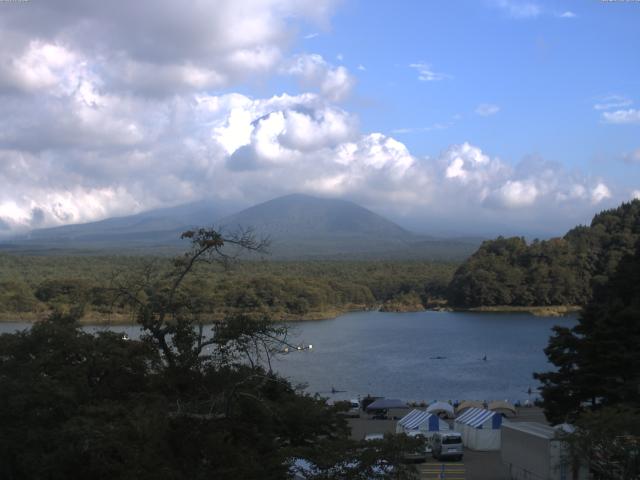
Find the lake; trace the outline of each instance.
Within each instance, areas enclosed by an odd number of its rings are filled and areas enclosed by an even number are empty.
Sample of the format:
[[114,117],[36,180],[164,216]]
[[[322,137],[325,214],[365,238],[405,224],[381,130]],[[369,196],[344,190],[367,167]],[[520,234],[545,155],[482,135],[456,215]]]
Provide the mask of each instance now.
[[[288,323],[292,344],[312,344],[313,348],[284,355],[274,362],[274,368],[295,383],[306,382],[307,391],[336,399],[369,394],[419,401],[477,399],[483,400],[504,399],[524,401],[529,398],[528,389],[536,390],[538,384],[532,379],[532,372],[551,369],[543,352],[554,325],[571,326],[577,321],[575,317],[547,318],[520,313],[421,312],[406,313],[357,312],[329,320]],[[113,330],[127,332],[133,339],[139,335],[139,326],[113,326]],[[29,327],[23,323],[0,323],[0,333]],[[101,327],[86,327],[92,332]],[[333,394],[332,389],[342,391]]]

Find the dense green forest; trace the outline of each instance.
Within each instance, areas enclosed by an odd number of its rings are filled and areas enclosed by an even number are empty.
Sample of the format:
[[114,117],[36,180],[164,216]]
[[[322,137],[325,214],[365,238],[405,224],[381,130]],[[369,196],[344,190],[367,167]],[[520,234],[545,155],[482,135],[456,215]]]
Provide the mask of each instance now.
[[[340,405],[328,406],[322,397],[306,395],[272,370],[270,360],[287,346],[286,329],[271,322],[267,315],[255,319],[242,310],[210,325],[205,333],[197,314],[205,313],[208,300],[193,289],[198,265],[222,259],[218,250],[223,241],[216,231],[189,232],[193,248],[160,271],[128,269],[114,279],[116,299],[131,305],[132,316],[144,330],[140,340],[128,340],[110,330],[90,335],[77,324],[84,310],[76,304],[67,313],[55,312],[31,328],[0,337],[0,478],[9,480],[30,479],[150,479],[157,480],[216,479],[277,480],[293,477],[293,473],[306,465],[305,478],[313,480],[417,478],[415,468],[401,462],[403,453],[414,451],[421,443],[402,434],[371,442],[350,440],[346,420],[339,415]],[[255,248],[255,244],[247,240],[242,247]]]
[[[325,318],[353,309],[380,308],[391,310],[419,309],[433,301],[443,298],[457,264],[419,261],[413,262],[364,261],[360,262],[279,262],[245,261],[232,264],[227,270],[219,265],[202,264],[194,271],[187,285],[206,303],[209,316],[217,318],[238,311],[268,312],[275,319]],[[130,312],[125,306],[114,301],[113,288],[125,272],[138,271],[169,271],[172,261],[166,257],[84,256],[28,256],[7,254],[0,256],[0,318],[9,320],[41,318],[53,310],[67,310],[73,305],[83,305],[85,310],[84,321],[131,321]]]
[[[633,252],[634,243],[640,238],[640,201],[636,200],[595,216],[590,226],[579,226],[569,231],[564,237],[528,243],[522,237],[500,238],[486,242],[462,265],[450,262],[418,261],[269,261],[246,260],[234,263],[229,269],[216,265],[200,265],[194,272],[187,286],[206,303],[206,313],[211,320],[237,311],[266,313],[279,320],[328,318],[350,310],[377,308],[389,311],[410,311],[432,306],[441,306],[445,297],[450,305],[457,308],[502,306],[522,307],[565,305],[584,305],[590,300],[593,287],[604,284],[615,271],[622,257]],[[113,300],[113,289],[125,272],[140,271],[169,272],[172,260],[163,256],[101,256],[83,255],[51,256],[0,254],[0,320],[36,320],[55,310],[66,311],[73,305],[82,305],[85,311],[84,322],[131,322],[131,311],[124,305]]]
[[640,200],[634,200],[615,209],[604,211],[596,215],[589,226],[579,226],[569,231],[564,237],[528,243],[521,237],[506,238],[500,237],[495,240],[485,242],[455,273],[449,289],[448,298],[450,304],[464,307],[502,305],[520,306],[569,305],[584,305],[590,300],[593,287],[606,283],[616,270],[621,258],[632,253],[636,242],[640,237]]
[[569,438],[572,455],[580,461],[589,462],[596,478],[634,479],[640,476],[640,369],[640,251],[640,240],[634,254],[623,257],[609,280],[595,287],[591,301],[585,306],[577,324],[572,328],[556,327],[545,352],[549,360],[556,368],[551,371],[534,374],[542,385],[543,406],[548,420],[554,424],[569,421],[579,426]]

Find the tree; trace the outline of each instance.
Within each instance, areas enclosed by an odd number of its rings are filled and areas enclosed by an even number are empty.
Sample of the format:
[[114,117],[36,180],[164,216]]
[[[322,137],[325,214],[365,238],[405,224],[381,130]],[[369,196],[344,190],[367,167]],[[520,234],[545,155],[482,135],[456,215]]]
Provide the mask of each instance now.
[[583,305],[589,301],[594,287],[605,283],[615,272],[622,258],[632,253],[634,244],[640,237],[640,200],[634,200],[615,209],[602,212],[594,217],[590,227],[579,226],[569,231],[564,237],[541,241],[537,240],[528,245],[523,238],[499,238],[484,242],[478,250],[458,268],[449,286],[448,299],[451,304],[459,306],[511,305],[525,306],[534,305]]
[[266,315],[237,312],[208,326],[203,322],[208,300],[198,283],[198,266],[205,262],[231,262],[237,254],[229,249],[262,250],[266,246],[247,231],[226,238],[217,231],[201,229],[183,233],[191,243],[191,250],[175,260],[168,274],[149,265],[137,272],[123,272],[115,276],[112,290],[114,303],[128,302],[145,334],[140,341],[127,339],[110,331],[92,335],[79,328],[80,308],[65,314],[55,312],[46,320],[35,324],[30,330],[0,336],[0,477],[8,479],[118,478],[127,479],[280,479],[289,477],[292,458],[309,458],[316,466],[312,478],[362,478],[375,471],[377,478],[410,478],[412,470],[400,464],[395,441],[374,448],[348,440],[347,422],[321,398],[304,394],[271,370],[271,357],[288,345],[286,330],[272,323]]
[[624,405],[634,408],[640,408],[640,306],[640,241],[634,254],[627,256],[620,262],[618,270],[607,284],[596,288],[591,302],[585,307],[577,325],[571,329],[556,327],[545,352],[551,363],[557,367],[558,371],[534,374],[542,383],[542,392],[546,415],[553,422],[576,419],[587,404],[591,407]]
[[585,307],[577,325],[570,329],[557,327],[545,351],[551,363],[557,367],[557,371],[534,374],[542,383],[543,404],[547,419],[553,423],[567,421],[576,422],[576,431],[566,437],[574,462],[590,462],[591,469],[599,479],[640,478],[640,348],[640,240],[634,254],[621,259],[617,270],[605,284],[596,287],[591,302]]

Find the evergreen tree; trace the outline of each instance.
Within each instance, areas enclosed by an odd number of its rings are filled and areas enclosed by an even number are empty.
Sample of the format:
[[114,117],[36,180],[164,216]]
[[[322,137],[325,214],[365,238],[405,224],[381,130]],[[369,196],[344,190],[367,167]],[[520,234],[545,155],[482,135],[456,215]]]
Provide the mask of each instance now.
[[634,254],[625,256],[619,263],[617,271],[605,284],[596,286],[592,299],[585,308],[577,325],[571,329],[557,327],[545,351],[551,363],[559,369],[554,372],[539,373],[534,376],[541,381],[545,412],[549,420],[555,423],[576,419],[587,406],[592,409],[610,406],[622,406],[640,410],[640,240]]

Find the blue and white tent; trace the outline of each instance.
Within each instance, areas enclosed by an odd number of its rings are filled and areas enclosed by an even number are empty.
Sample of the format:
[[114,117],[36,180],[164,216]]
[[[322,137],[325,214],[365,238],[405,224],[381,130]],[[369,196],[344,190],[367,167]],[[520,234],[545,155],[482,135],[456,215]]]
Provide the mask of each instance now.
[[501,443],[501,436],[502,414],[484,409],[474,408],[470,408],[454,420],[454,430],[462,434],[463,443],[468,449],[486,451],[493,450],[499,450]]
[[425,411],[414,409],[401,419],[398,422],[396,426],[396,433],[408,433],[414,431],[418,431],[428,437],[436,432],[449,430],[448,424],[437,416]]

